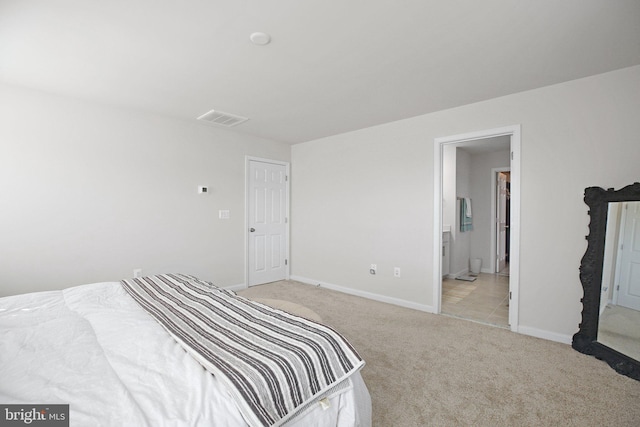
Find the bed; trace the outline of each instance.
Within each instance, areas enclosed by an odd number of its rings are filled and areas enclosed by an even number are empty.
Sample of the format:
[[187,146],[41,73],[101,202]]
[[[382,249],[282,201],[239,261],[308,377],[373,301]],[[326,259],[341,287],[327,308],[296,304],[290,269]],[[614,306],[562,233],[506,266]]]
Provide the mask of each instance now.
[[[323,334],[337,334],[331,328],[243,298],[188,275],[162,275],[135,280],[89,284],[65,289],[0,298],[0,404],[69,404],[70,426],[215,426],[280,425],[300,427],[307,426],[369,426],[371,422],[371,400],[359,371],[364,364],[354,350],[349,371],[335,378],[336,382],[317,385],[283,415],[266,421],[247,414],[247,401],[238,401],[243,389],[232,384],[235,375],[257,381],[257,391],[262,390],[263,379],[253,379],[254,372],[223,371],[210,360],[202,360],[207,350],[194,351],[187,346],[192,339],[172,329],[171,322],[180,316],[161,312],[156,316],[152,312],[157,309],[141,296],[146,288],[135,289],[136,284],[167,282],[180,293],[199,292],[210,300],[221,299],[225,316],[232,305],[237,305],[260,325],[268,318],[270,322],[287,322],[283,330],[286,334],[299,328],[315,328]],[[281,354],[271,343],[260,344],[259,354],[264,349]],[[183,306],[190,312],[192,304],[171,300],[171,306]],[[288,385],[279,384],[268,386],[289,393]],[[264,326],[241,325],[240,331],[259,329]],[[200,338],[193,339],[195,348],[205,347]],[[242,362],[232,360],[225,366],[234,368]],[[192,327],[198,320],[180,318]],[[214,325],[213,342],[220,337]],[[251,344],[259,343],[257,338],[250,338]]]

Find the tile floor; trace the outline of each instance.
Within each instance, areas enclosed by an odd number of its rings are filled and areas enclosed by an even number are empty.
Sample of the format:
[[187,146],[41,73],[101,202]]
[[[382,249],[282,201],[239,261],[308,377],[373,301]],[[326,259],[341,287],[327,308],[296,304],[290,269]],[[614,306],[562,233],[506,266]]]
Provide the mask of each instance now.
[[508,328],[508,319],[509,309],[508,305],[509,277],[504,275],[480,273],[475,281],[471,282],[449,279],[443,279],[442,286],[442,313],[458,317]]

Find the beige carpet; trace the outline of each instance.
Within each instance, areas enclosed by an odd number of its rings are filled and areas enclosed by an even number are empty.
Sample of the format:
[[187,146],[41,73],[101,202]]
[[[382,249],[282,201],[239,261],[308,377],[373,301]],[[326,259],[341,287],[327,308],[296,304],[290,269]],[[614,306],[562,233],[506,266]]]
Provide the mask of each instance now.
[[640,360],[640,327],[640,312],[629,308],[608,304],[599,319],[598,341],[637,360]]
[[278,282],[251,288],[238,293],[247,297],[271,298],[292,301],[310,308],[321,316],[325,323],[334,327],[346,336],[366,361],[362,374],[372,396],[374,426],[640,426],[640,382],[618,374],[604,362],[577,352],[567,345],[513,333],[507,330],[445,316],[430,314],[377,302],[295,282]]

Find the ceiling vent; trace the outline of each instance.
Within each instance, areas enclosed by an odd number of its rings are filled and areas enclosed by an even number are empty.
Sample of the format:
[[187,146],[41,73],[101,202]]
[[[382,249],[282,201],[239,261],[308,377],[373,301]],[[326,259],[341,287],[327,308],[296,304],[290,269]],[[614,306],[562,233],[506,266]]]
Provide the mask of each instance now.
[[196,119],[204,121],[220,126],[225,127],[232,127],[237,125],[248,120],[248,118],[227,113],[220,111],[215,110],[211,110]]

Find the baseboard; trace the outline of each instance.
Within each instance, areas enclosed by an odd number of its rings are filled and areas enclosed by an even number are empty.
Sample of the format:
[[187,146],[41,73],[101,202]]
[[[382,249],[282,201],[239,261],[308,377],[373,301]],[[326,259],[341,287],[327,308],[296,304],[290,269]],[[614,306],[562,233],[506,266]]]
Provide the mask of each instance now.
[[420,304],[414,302],[396,298],[350,288],[304,277],[292,275],[289,279],[313,286],[319,286],[332,290],[377,301],[426,312],[433,313],[434,311],[432,306]]
[[[420,304],[413,302],[396,298],[350,288],[304,277],[292,275],[289,279],[313,286],[320,286],[328,289],[377,301],[417,310],[425,312],[434,313],[433,307],[428,305]],[[517,329],[512,331],[518,333],[570,345],[572,341],[572,336],[520,325]]]
[[570,335],[561,334],[544,330],[541,330],[536,328],[519,325],[517,332],[523,334],[552,341],[559,342],[565,344],[572,344],[572,336]]

